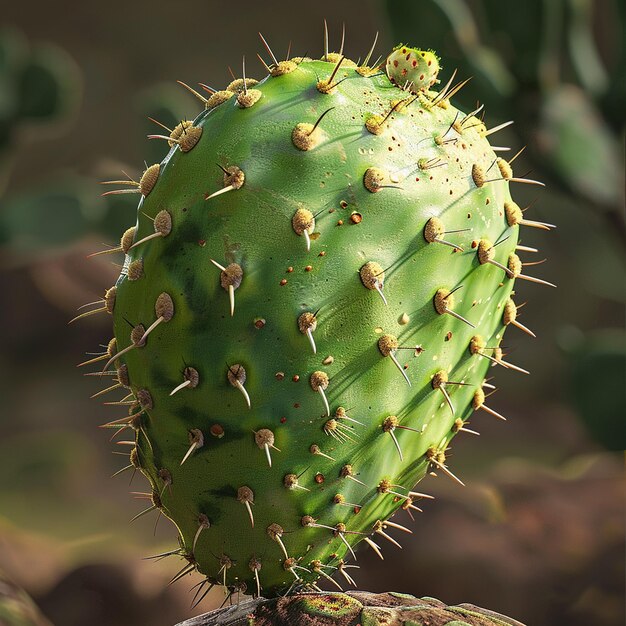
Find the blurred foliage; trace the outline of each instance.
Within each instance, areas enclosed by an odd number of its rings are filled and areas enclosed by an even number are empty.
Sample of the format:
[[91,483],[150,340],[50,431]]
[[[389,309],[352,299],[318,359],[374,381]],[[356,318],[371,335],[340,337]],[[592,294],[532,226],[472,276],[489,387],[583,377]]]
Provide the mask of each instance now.
[[[18,29],[5,28],[0,31],[0,198],[7,181],[11,164],[10,149],[15,142],[34,139],[56,127],[71,116],[76,111],[81,99],[81,76],[75,61],[61,47],[51,44],[31,44]],[[32,131],[26,134],[24,129]]]
[[624,329],[605,329],[584,335],[578,329],[565,327],[560,334],[560,344],[568,356],[570,390],[570,397],[591,436],[599,443],[608,449],[617,451],[626,450],[626,430],[623,392],[626,379],[626,333]]
[[[101,196],[94,180],[71,173],[63,173],[54,180],[43,185],[35,185],[22,192],[0,198],[0,250],[4,247],[18,258],[24,257],[32,261],[39,254],[45,254],[51,250],[63,251],[88,235],[99,234],[106,240],[115,241],[129,225],[129,218],[136,210],[137,198],[132,196]],[[134,141],[147,143],[146,154],[147,163],[160,162],[168,150],[167,144],[161,140],[145,141],[146,135],[164,133],[163,129],[151,121],[150,117],[171,128],[181,121],[179,113],[187,108],[188,100],[182,88],[169,84],[160,84],[142,91],[133,99],[138,121]]]

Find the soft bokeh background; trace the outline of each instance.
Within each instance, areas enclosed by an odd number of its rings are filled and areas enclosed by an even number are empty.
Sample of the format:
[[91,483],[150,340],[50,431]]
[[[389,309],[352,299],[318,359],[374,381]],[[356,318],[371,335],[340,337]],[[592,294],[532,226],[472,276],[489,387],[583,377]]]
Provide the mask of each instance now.
[[441,0],[348,0],[331,7],[328,3],[179,1],[25,2],[4,3],[0,33],[0,478],[0,569],[29,592],[57,626],[146,624],[168,626],[223,602],[217,589],[194,611],[190,611],[192,577],[166,588],[181,563],[141,559],[176,546],[174,533],[166,521],[147,516],[129,525],[129,519],[146,505],[127,492],[144,490],[141,476],[108,478],[127,464],[128,449],[108,443],[109,432],[96,428],[111,417],[101,402],[87,398],[100,387],[74,366],[110,337],[110,318],[96,316],[67,327],[78,306],[97,299],[115,279],[121,259],[108,256],[85,260],[86,254],[114,242],[134,220],[134,200],[101,198],[98,180],[140,175],[144,164],[162,159],[166,147],[144,137],[155,130],[147,115],[171,124],[199,113],[199,103],[173,81],[224,86],[245,53],[250,75],[263,77],[261,64],[253,70],[261,30],[281,57],[293,41],[293,54],[321,55],[323,17],[329,20],[332,45],[338,49],[343,21],[346,25],[346,53],[355,59],[365,55],[377,30],[381,32],[375,54],[384,55],[399,41],[436,49],[443,59],[443,81],[458,67],[458,78],[474,77],[455,101],[467,111],[485,101],[489,127],[514,118],[517,123],[494,136],[494,143],[527,149],[516,161],[516,171],[547,182],[547,189],[515,188],[519,205],[532,204],[529,217],[558,224],[556,232],[523,231],[523,243],[542,249],[529,260],[550,259],[531,272],[560,285],[556,291],[523,283],[517,300],[529,300],[521,321],[538,333],[536,341],[511,328],[505,339],[512,361],[532,370],[532,377],[498,371],[499,392],[489,403],[509,418],[506,424],[481,413],[471,420],[482,436],[455,438],[453,467],[469,486],[463,489],[443,478],[429,479],[424,488],[438,496],[416,520],[401,552],[389,546],[384,563],[365,550],[359,557],[359,586],[373,591],[396,590],[455,602],[472,601],[538,626],[616,626],[624,623],[624,491],[625,389],[624,272],[623,153],[626,70],[624,3],[617,0],[528,0],[524,2]]

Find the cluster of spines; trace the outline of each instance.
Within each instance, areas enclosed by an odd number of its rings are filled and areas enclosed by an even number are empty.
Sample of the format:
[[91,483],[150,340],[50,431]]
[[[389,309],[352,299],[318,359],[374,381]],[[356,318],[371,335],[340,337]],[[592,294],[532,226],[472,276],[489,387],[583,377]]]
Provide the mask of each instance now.
[[[128,370],[119,358],[131,350],[144,348],[150,333],[158,326],[171,320],[175,313],[173,301],[169,293],[161,293],[155,303],[155,320],[146,328],[141,323],[132,327],[129,346],[119,351],[113,339],[103,355],[89,360],[85,364],[106,360],[104,373],[112,363],[120,364],[114,373],[118,382],[95,396],[117,388],[130,389]],[[338,442],[352,440],[354,426],[345,422],[360,423],[339,407],[332,418],[326,391],[330,383],[328,373],[318,369],[309,376],[310,389],[320,395],[326,417],[323,432]],[[351,583],[343,562],[336,566],[314,559],[307,569],[289,555],[282,538],[285,530],[274,522],[267,529],[267,536],[278,544],[285,558],[284,569],[294,575],[295,583],[305,582],[298,570],[331,579],[324,569],[336,569]],[[148,389],[137,389],[120,402],[129,404],[129,415],[106,425],[123,430],[130,427],[151,445],[142,423],[142,415],[153,408],[152,398]],[[381,557],[380,548],[372,539],[377,534],[399,546],[385,530],[389,527],[410,531],[391,521],[377,520],[370,534],[347,530],[345,524],[323,525],[305,514],[301,526],[324,528],[340,539],[354,557],[351,545],[345,538],[346,533],[360,535]],[[495,261],[495,243],[483,239],[470,242],[480,265],[489,263],[503,270],[507,278],[523,278],[546,283],[522,274],[521,262],[515,253],[510,254],[505,263]],[[154,233],[134,242],[136,230],[131,228],[124,233],[119,247],[104,251],[128,253],[151,239],[168,236],[173,228],[171,215],[163,209],[154,217]],[[392,105],[389,115],[374,122],[369,117],[364,126],[369,133],[378,134],[394,112],[416,100],[443,107],[454,90],[449,82],[440,93],[433,96],[421,92]],[[326,138],[320,125],[328,109],[314,123],[302,122],[294,126],[291,141],[298,150],[311,151]],[[254,106],[261,96],[249,96],[256,81],[247,78],[230,84],[213,102],[202,97],[208,109],[236,95],[240,108]],[[168,136],[158,136],[183,152],[191,151],[201,138],[203,128],[182,121]],[[220,272],[220,285],[229,295],[231,317],[235,311],[235,292],[244,278],[244,270],[237,262],[225,266],[211,259]],[[360,268],[359,277],[364,287],[377,292],[385,305],[385,271],[377,261],[368,261]],[[454,294],[460,286],[450,289],[442,286],[432,298],[435,314],[449,315],[474,328],[472,322],[455,310]],[[433,216],[424,226],[423,237],[427,243],[449,246],[456,252],[465,252],[463,245],[448,240],[444,221]],[[427,495],[399,488],[384,478],[376,488],[377,494],[392,494],[406,511],[419,510],[413,502]],[[159,180],[160,165],[148,167],[139,181],[117,181],[133,187],[106,193],[139,193],[147,197]],[[472,168],[471,176],[477,189],[497,180],[535,182],[514,178],[508,162],[496,159],[501,177],[492,178],[476,163]],[[469,352],[508,368],[526,371],[505,361],[500,347],[487,348],[480,335],[475,335],[468,347]],[[293,232],[304,238],[308,252],[311,247],[311,236],[315,227],[315,216],[306,209],[298,209],[292,217]],[[408,385],[412,382],[395,355],[402,347],[395,336],[386,333],[378,341],[378,349],[383,358],[389,357]],[[223,168],[223,187],[207,195],[207,201],[224,193],[243,188],[246,173],[237,166]],[[394,175],[371,166],[364,174],[363,185],[370,193],[377,193],[394,182]],[[453,417],[455,408],[448,390],[449,386],[465,384],[460,381],[450,381],[446,369],[440,369],[432,375],[432,391],[441,394]],[[242,364],[228,364],[224,373],[228,382],[240,391],[250,408],[252,401],[245,387],[246,371]],[[304,312],[296,320],[300,332],[307,337],[314,354],[318,350],[313,336],[318,324],[318,313]],[[210,519],[200,512],[191,552],[180,551],[189,562],[175,579],[197,568],[193,552],[201,532],[210,528]],[[459,482],[446,465],[446,448],[433,445],[424,454],[430,468],[440,470]],[[276,435],[271,429],[262,428],[253,433],[254,442],[264,453],[270,468]],[[551,225],[524,220],[520,208],[512,201],[504,204],[508,226],[524,225],[547,228]],[[397,429],[413,430],[392,415],[383,419],[380,432],[391,437],[402,461],[403,453],[395,433]],[[186,366],[182,381],[173,381],[172,395],[187,388],[194,389],[200,382],[199,373],[193,366]],[[172,487],[171,474],[162,468],[157,474],[163,488],[148,495],[153,503],[146,511],[162,509],[162,490]],[[205,443],[205,433],[198,427],[189,430],[188,448],[181,460],[181,465]],[[253,527],[254,492],[248,485],[241,485],[235,498],[245,507]],[[317,90],[325,94],[332,94],[338,69],[346,60],[340,52],[328,79],[318,81]],[[512,324],[531,334],[517,319],[517,307],[509,298],[505,304],[502,319],[503,327]],[[271,76],[276,77],[294,71],[297,61],[278,62],[270,51],[274,63],[268,67]],[[102,311],[113,312],[116,291],[114,287],[106,292],[100,308],[83,313],[79,317]],[[143,263],[140,256],[125,267],[128,280],[138,280],[144,275]],[[481,385],[474,393],[471,407],[504,418],[484,404],[485,394]],[[221,555],[218,575],[214,581],[227,585],[227,572],[233,563],[227,555]],[[490,133],[473,116],[478,110],[451,124],[456,133],[462,133],[464,124],[473,119],[485,136]],[[288,489],[304,489],[295,473],[283,476],[283,486]],[[259,594],[261,560],[254,555],[250,561]],[[361,483],[350,464],[341,468],[341,478]],[[130,467],[146,469],[139,459],[139,447],[133,447]],[[341,493],[333,497],[335,505],[360,508],[359,504],[347,502]],[[314,442],[309,453],[334,460]],[[419,170],[426,171],[439,165],[433,160],[418,163]],[[462,420],[456,418],[452,432],[467,431]],[[448,141],[449,130],[434,141],[440,145]],[[330,53],[326,52],[324,59],[330,61]]]

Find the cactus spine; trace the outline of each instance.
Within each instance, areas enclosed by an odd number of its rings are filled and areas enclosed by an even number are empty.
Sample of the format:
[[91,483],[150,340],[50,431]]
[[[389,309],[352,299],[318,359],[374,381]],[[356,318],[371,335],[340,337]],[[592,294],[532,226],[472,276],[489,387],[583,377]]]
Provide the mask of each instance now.
[[[107,291],[101,310],[113,314],[115,337],[102,357],[106,371],[116,367],[116,389],[122,389],[129,412],[109,426],[135,432],[130,462],[151,481],[150,506],[172,520],[179,533],[179,555],[187,561],[177,577],[196,570],[206,576],[199,593],[215,584],[266,596],[330,580],[336,586],[354,584],[356,544],[367,544],[382,558],[382,545],[396,544],[425,494],[412,489],[428,473],[457,478],[449,466],[449,444],[476,410],[502,417],[484,404],[488,368],[520,369],[505,360],[500,344],[506,325],[520,325],[511,296],[515,277],[525,278],[516,249],[522,219],[509,190],[516,179],[509,164],[494,153],[478,110],[464,114],[449,102],[460,85],[434,90],[440,66],[434,53],[398,46],[380,68],[359,65],[327,50],[321,60],[299,58],[268,64],[268,76],[258,82],[244,76],[206,98],[193,90],[205,107],[192,123],[184,122],[165,136],[171,148],[162,163],[150,166],[139,181],[108,193],[138,193],[137,225],[121,239],[126,262],[116,285]],[[402,524],[389,518],[401,508],[407,515]]]

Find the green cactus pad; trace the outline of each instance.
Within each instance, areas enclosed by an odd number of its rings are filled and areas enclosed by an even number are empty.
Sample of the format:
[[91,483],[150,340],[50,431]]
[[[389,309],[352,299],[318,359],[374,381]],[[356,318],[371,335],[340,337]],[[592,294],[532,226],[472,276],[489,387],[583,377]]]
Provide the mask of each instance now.
[[[308,594],[298,593],[288,597],[269,600],[264,599],[244,601],[239,606],[221,609],[188,620],[178,626],[292,626],[296,624],[310,626],[523,626],[520,622],[494,612],[471,605],[448,606],[441,601],[431,598],[418,598],[392,593],[370,593],[357,591],[345,593]],[[331,606],[350,607],[335,614],[331,611],[320,613],[310,611],[307,607],[318,603]]]
[[[239,81],[216,106],[208,98],[205,109],[192,123],[172,130],[167,158],[118,192],[141,194],[133,246],[128,247],[123,271],[102,310],[113,311],[116,342],[108,348],[106,369],[114,365],[130,414],[110,424],[136,432],[131,463],[149,478],[151,504],[177,525],[184,573],[197,570],[210,582],[269,595],[321,581],[353,585],[355,545],[367,544],[378,553],[397,544],[424,495],[411,489],[427,472],[456,479],[448,466],[448,444],[476,409],[500,416],[485,405],[483,388],[489,367],[504,363],[500,344],[506,324],[516,323],[510,292],[522,266],[515,252],[521,220],[504,206],[510,203],[511,168],[491,150],[483,122],[449,104],[450,84],[439,93],[420,88],[412,95],[383,72],[372,72],[329,53],[327,61],[303,59],[275,66],[261,82]],[[401,508],[403,520],[387,521]]]

